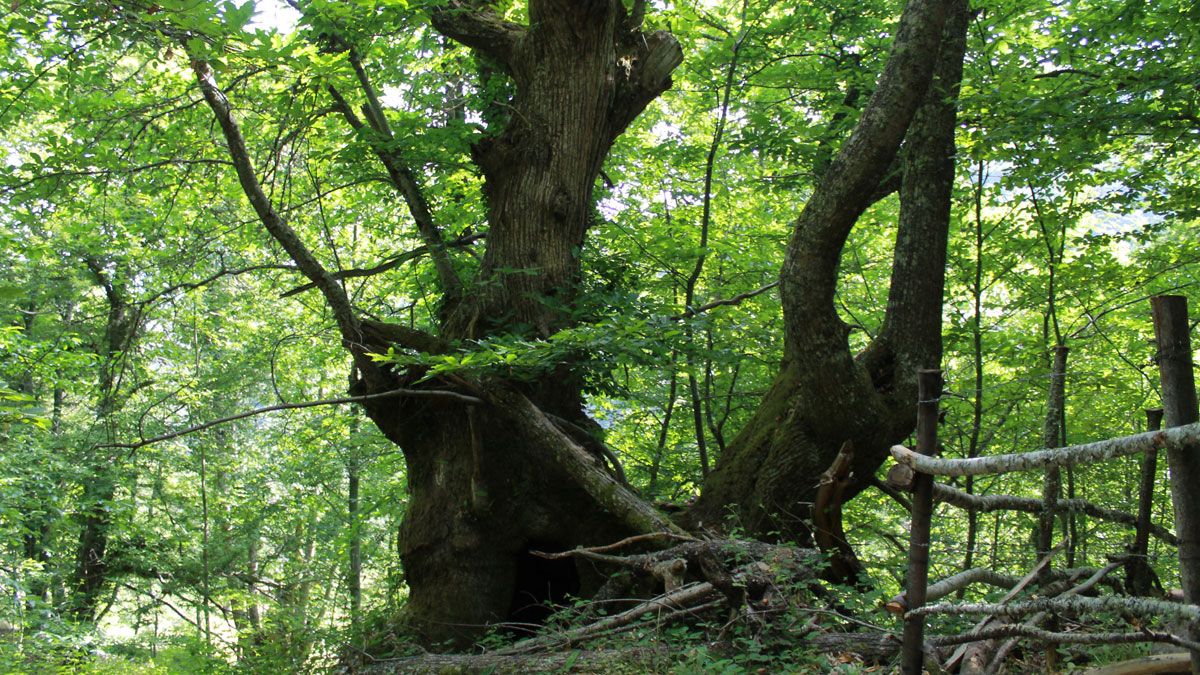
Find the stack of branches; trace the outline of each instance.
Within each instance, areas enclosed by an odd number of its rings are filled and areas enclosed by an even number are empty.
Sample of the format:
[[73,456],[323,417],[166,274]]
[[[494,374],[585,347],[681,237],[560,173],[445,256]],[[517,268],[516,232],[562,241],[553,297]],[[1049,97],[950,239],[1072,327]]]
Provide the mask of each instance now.
[[[700,539],[668,532],[634,536],[609,545],[553,553],[533,552],[549,560],[575,559],[593,564],[612,573],[604,587],[568,621],[548,623],[539,634],[481,654],[429,654],[373,662],[361,672],[440,672],[446,668],[474,671],[515,672],[576,666],[602,669],[606,664],[672,657],[667,646],[652,647],[641,641],[630,647],[613,648],[611,639],[635,631],[655,631],[679,622],[714,626],[716,645],[728,644],[736,626],[762,641],[768,632],[807,642],[814,653],[853,653],[870,662],[886,661],[898,652],[899,640],[894,633],[854,618],[840,609],[817,580],[828,564],[825,556],[818,550],[735,539]],[[652,539],[675,539],[677,544],[658,550],[646,550]],[[821,626],[819,617],[831,617],[835,626]],[[845,632],[847,626],[868,629],[860,632]]]
[[[983,616],[973,628],[956,634],[931,637],[928,641],[944,670],[951,672],[957,668],[962,673],[1000,673],[1006,661],[1022,639],[1033,639],[1043,643],[1087,645],[1156,642],[1192,649],[1200,646],[1186,637],[1181,627],[1200,622],[1200,608],[1163,600],[1122,595],[1125,587],[1109,575],[1126,564],[1123,557],[1117,557],[1105,567],[1056,570],[1047,575],[1042,571],[1063,547],[1061,543],[1046,556],[1026,575],[1020,579],[984,568],[976,568],[958,573],[930,585],[927,592],[927,605],[910,611],[903,593],[892,598],[886,605],[887,610],[899,617],[912,618],[934,616]],[[973,584],[983,584],[1008,590],[998,601],[989,603],[937,603],[942,599],[967,588]],[[1124,626],[1098,629],[1098,617],[1108,615]],[[1051,615],[1059,620],[1060,630],[1050,631],[1040,627]],[[1102,596],[1097,589],[1106,586],[1111,592]],[[936,651],[956,646],[953,652]],[[1039,586],[1035,582],[1050,581]]]

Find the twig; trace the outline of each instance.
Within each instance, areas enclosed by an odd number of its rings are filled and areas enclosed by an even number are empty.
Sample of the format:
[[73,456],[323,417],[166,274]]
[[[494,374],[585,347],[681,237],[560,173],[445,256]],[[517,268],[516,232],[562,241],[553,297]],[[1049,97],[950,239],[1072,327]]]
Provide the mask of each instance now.
[[475,397],[451,391],[438,390],[398,389],[391,391],[368,395],[273,405],[254,409],[193,426],[185,429],[130,443],[114,443],[97,445],[96,448],[119,448],[136,449],[152,444],[200,431],[222,424],[253,416],[276,411],[332,405],[340,405],[394,397],[417,397],[440,398],[456,401],[470,405],[481,405],[483,401]]
[[653,532],[629,537],[610,544],[585,548],[581,547],[566,551],[551,553],[531,550],[531,554],[545,559],[556,560],[586,553],[603,553],[633,544],[655,539],[667,538],[682,541],[694,541],[694,537],[668,532]]
[[692,612],[711,605],[718,604],[724,600],[711,601],[711,596],[719,593],[715,586],[705,581],[683,587],[673,592],[662,595],[642,603],[626,611],[582,627],[555,635],[541,636],[519,642],[508,648],[494,652],[498,655],[512,655],[534,652],[549,648],[562,648],[630,624],[649,612],[666,609],[673,611],[664,618],[669,618],[681,612]]
[[751,291],[736,295],[730,298],[713,301],[695,308],[689,308],[684,312],[670,318],[677,321],[687,319],[708,311],[717,307],[735,305],[768,291],[779,285],[780,281],[774,281]]

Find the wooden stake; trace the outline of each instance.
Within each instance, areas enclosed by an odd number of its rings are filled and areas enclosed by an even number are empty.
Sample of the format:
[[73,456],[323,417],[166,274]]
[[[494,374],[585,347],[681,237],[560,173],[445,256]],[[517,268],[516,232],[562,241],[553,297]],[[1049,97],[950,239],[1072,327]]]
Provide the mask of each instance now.
[[[1166,426],[1173,427],[1195,423],[1200,417],[1195,384],[1186,297],[1181,296],[1155,296],[1151,300]],[[1167,454],[1180,562],[1180,572],[1185,601],[1193,605],[1200,604],[1200,492],[1195,489],[1200,483],[1200,444],[1192,443],[1168,448]],[[1192,674],[1200,675],[1200,650],[1191,650]],[[1195,641],[1200,634],[1200,629],[1193,625],[1189,637]]]
[[[910,533],[906,598],[911,609],[919,608],[924,604],[927,590],[932,509],[932,475],[918,473],[914,478],[912,515]],[[942,370],[921,370],[918,374],[917,452],[923,455],[933,455],[937,447],[937,429],[942,379]],[[906,618],[903,635],[901,670],[904,674],[920,675],[923,669],[924,653],[923,645],[924,619],[918,615]]]
[[[1126,591],[1133,595],[1145,596],[1150,594],[1152,584],[1150,567],[1148,561],[1148,547],[1152,518],[1152,511],[1155,480],[1157,476],[1157,448],[1152,448],[1144,453],[1141,460],[1139,493],[1135,540],[1130,552],[1130,557],[1126,572]],[[1161,429],[1163,409],[1146,409],[1147,430],[1154,431]]]

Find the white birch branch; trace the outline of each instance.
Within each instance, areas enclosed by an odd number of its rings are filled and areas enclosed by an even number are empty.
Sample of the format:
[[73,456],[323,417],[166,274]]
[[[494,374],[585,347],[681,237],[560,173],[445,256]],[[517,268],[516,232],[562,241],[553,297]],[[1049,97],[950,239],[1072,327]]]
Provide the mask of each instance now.
[[896,461],[922,473],[943,476],[977,476],[1098,462],[1117,457],[1141,453],[1151,449],[1175,448],[1185,445],[1200,445],[1200,423],[1079,445],[1021,453],[962,459],[949,459],[923,456],[902,446],[893,446],[890,452]]
[[1107,612],[1121,612],[1149,619],[1163,617],[1169,617],[1200,625],[1200,607],[1146,598],[1109,596],[1096,597],[1073,596],[1069,597],[1053,597],[1008,604],[986,603],[969,603],[961,604],[947,603],[924,606],[907,612],[908,616],[947,615],[983,615],[1014,618],[1045,611],[1084,613]]
[[1153,631],[1092,633],[1078,632],[1054,632],[1027,625],[1017,624],[1003,624],[974,633],[931,637],[928,642],[935,646],[952,646],[982,640],[1009,638],[1033,638],[1043,642],[1059,644],[1069,643],[1080,644],[1115,644],[1149,642],[1162,642],[1193,649],[1200,647],[1200,644],[1170,633]]

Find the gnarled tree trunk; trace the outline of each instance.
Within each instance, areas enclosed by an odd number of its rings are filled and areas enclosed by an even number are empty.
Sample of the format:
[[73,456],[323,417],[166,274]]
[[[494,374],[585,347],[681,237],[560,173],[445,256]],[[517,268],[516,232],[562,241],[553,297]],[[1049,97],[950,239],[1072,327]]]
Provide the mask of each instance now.
[[[620,0],[531,0],[528,27],[504,21],[484,4],[453,0],[432,13],[436,29],[471,48],[514,81],[509,120],[474,144],[471,155],[484,176],[489,225],[488,244],[478,276],[462,286],[450,264],[437,265],[446,299],[438,338],[386,323],[361,321],[346,295],[271,204],[256,177],[231,108],[204,61],[194,60],[200,86],[220,123],[243,186],[264,225],[327,299],[360,376],[353,389],[366,395],[412,385],[422,374],[380,367],[366,355],[396,347],[435,352],[450,340],[479,338],[503,332],[545,337],[569,325],[580,270],[579,251],[592,217],[594,183],[612,143],[645,106],[670,85],[670,74],[683,58],[678,43],[668,32],[641,32],[642,3],[628,13]],[[568,364],[534,382],[442,380],[436,384],[468,389],[483,405],[425,398],[376,400],[364,405],[373,422],[404,451],[408,466],[409,503],[401,534],[401,553],[410,589],[408,608],[412,625],[432,643],[468,640],[488,624],[509,619],[536,619],[540,604],[594,585],[572,562],[549,562],[530,555],[530,550],[552,550],[607,542],[632,533],[673,527],[606,472],[600,460],[588,453],[581,389]],[[435,255],[443,245],[410,173],[383,143],[375,147]],[[367,120],[372,131],[386,138],[391,133],[353,47],[347,50],[368,98]],[[343,116],[358,129],[366,128],[340,93],[330,89]]]
[[[453,376],[418,385],[422,373],[381,367],[367,356],[394,347],[434,353],[451,341],[514,331],[544,338],[569,325],[580,269],[578,251],[591,221],[593,184],[614,139],[668,84],[683,55],[670,33],[641,31],[644,1],[627,11],[619,0],[530,0],[528,27],[504,21],[484,4],[453,0],[432,12],[436,29],[473,49],[516,85],[509,120],[476,143],[472,154],[485,179],[489,224],[487,249],[477,278],[461,284],[443,254],[436,267],[446,296],[438,336],[359,318],[344,290],[311,254],[263,193],[229,104],[206,63],[192,56],[198,82],[223,131],[244,190],[265,226],[326,298],[360,377],[353,389],[362,395],[419,386],[453,389],[479,400],[401,396],[364,402],[369,417],[406,454],[410,501],[401,534],[401,552],[410,589],[409,617],[430,642],[466,642],[490,622],[538,617],[527,608],[570,592],[586,592],[597,582],[570,562],[546,562],[528,552],[603,543],[628,535],[673,527],[602,468],[604,462],[589,451],[580,385],[569,364],[533,383]],[[857,453],[855,472],[860,481],[874,471],[886,446],[912,428],[913,373],[940,357],[939,327],[949,186],[953,171],[953,93],[961,58],[964,9],[957,0],[911,0],[903,15],[890,62],[860,122],[797,223],[782,276],[787,332],[786,362],[751,425],[731,444],[688,520],[695,526],[719,523],[732,507],[752,534],[804,532],[806,479],[820,475],[844,440],[853,440]],[[896,268],[886,325],[877,343],[856,361],[833,303],[840,249],[908,132],[909,144]],[[408,204],[431,251],[445,251],[409,171],[381,144],[376,150]],[[928,89],[948,3],[955,5],[953,39],[944,40],[941,80],[910,131],[909,123]],[[386,138],[390,132],[353,50],[351,60],[367,94],[370,127]],[[335,90],[338,107],[351,125],[363,126]]]

